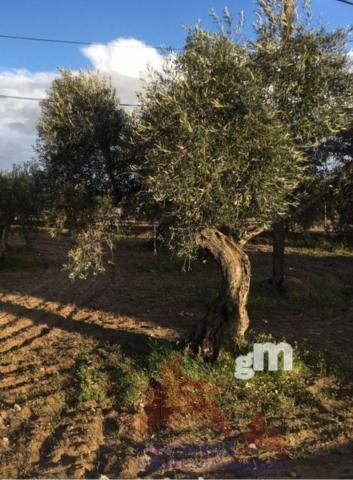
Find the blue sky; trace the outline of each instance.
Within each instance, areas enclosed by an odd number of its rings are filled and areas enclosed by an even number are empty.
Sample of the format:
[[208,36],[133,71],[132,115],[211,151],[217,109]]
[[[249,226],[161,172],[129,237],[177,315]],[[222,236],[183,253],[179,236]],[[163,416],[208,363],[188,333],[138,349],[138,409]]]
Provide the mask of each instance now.
[[[11,34],[103,42],[108,42],[119,37],[139,39],[150,45],[158,45],[165,44],[173,46],[181,46],[185,35],[181,27],[183,23],[193,24],[199,17],[205,25],[211,24],[207,13],[213,6],[219,13],[226,5],[233,14],[243,9],[250,24],[253,19],[254,1],[249,0],[62,0],[55,2],[48,0],[1,0],[2,13],[0,19],[0,33]],[[1,44],[0,69],[19,68],[26,68],[32,71],[45,70],[54,70],[58,65],[76,69],[88,65],[78,46],[35,43],[1,39]],[[347,25],[350,21],[353,25],[353,7],[333,0],[313,0],[313,15],[316,20],[322,14],[324,20],[333,27]]]
[[[251,32],[251,24],[254,19],[255,1],[251,0],[61,0],[56,2],[49,0],[1,0],[0,34],[42,37],[96,42],[104,44],[86,49],[75,45],[63,45],[0,39],[0,94],[43,97],[60,66],[75,70],[82,68],[93,68],[111,76],[122,102],[131,103],[136,102],[135,92],[142,86],[139,77],[148,63],[157,68],[162,60],[155,49],[134,49],[130,46],[154,46],[167,45],[173,47],[181,47],[185,36],[182,24],[194,24],[199,18],[205,26],[213,28],[208,12],[212,7],[220,14],[226,5],[235,17],[240,10],[244,10],[247,22],[247,32]],[[10,168],[12,164],[30,159],[33,155],[32,146],[35,142],[39,107],[35,102],[0,99],[0,169]],[[353,7],[334,0],[313,0],[313,18],[326,24],[331,28],[353,24]]]

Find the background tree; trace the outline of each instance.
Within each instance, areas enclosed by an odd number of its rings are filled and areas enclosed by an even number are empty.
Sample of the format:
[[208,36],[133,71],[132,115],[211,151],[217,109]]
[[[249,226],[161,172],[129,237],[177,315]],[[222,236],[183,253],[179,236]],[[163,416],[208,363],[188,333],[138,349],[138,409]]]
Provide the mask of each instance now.
[[78,212],[88,211],[96,206],[98,198],[109,194],[115,206],[122,200],[124,188],[123,173],[129,169],[131,158],[130,154],[131,120],[129,115],[121,108],[115,92],[108,80],[92,72],[82,72],[78,74],[65,70],[60,70],[60,76],[54,80],[48,94],[48,98],[41,102],[41,113],[38,128],[39,135],[37,149],[41,164],[45,171],[53,193],[56,214],[60,209],[73,224],[77,222]]
[[[327,214],[335,228],[346,229],[350,229],[353,224],[353,127],[351,123],[347,128],[329,137],[325,140],[317,151],[318,160],[320,165],[326,166],[324,173],[327,178],[327,183],[329,186],[324,193],[322,198],[326,205],[328,205]],[[353,119],[353,111],[349,117]]]
[[281,1],[260,0],[257,39],[251,43],[234,40],[230,18],[226,13],[226,25],[219,33],[207,32],[199,26],[189,31],[183,52],[175,57],[172,67],[168,67],[149,84],[143,97],[138,129],[141,137],[149,146],[144,167],[151,197],[161,207],[171,223],[171,242],[180,254],[192,257],[200,246],[208,250],[222,269],[223,283],[216,303],[201,322],[197,324],[188,344],[190,352],[211,360],[216,359],[222,344],[241,343],[249,323],[246,306],[250,282],[250,264],[243,247],[252,236],[269,227],[274,220],[282,217],[298,201],[292,194],[305,178],[307,163],[306,153],[326,135],[346,122],[345,109],[349,88],[343,32],[327,33],[323,30],[315,31],[298,21],[291,23],[292,34],[283,42],[283,5]]
[[42,212],[44,205],[44,200],[42,178],[42,173],[36,163],[30,162],[20,166],[14,166],[11,172],[0,172],[0,256],[4,255],[9,248],[8,239],[10,234],[11,226],[16,222],[19,226],[21,231],[24,236],[27,243],[29,242],[28,231],[33,227],[34,223]]
[[[315,149],[323,142],[330,131],[338,131],[351,105],[351,82],[345,51],[346,31],[338,30],[329,34],[322,27],[316,30],[310,27],[310,11],[308,6],[303,6],[306,17],[304,23],[297,23],[296,18],[296,9],[300,3],[293,0],[270,1],[260,0],[260,5],[262,16],[257,26],[258,40],[265,48],[257,49],[256,56],[261,72],[266,75],[269,84],[273,90],[273,97],[284,120],[290,127],[296,143],[304,149],[308,168],[306,177],[300,186],[293,194],[297,199],[299,210],[304,210],[314,203],[314,194],[322,195],[323,167],[319,156],[315,155]],[[279,285],[284,277],[284,244],[286,220],[278,218],[273,227],[273,282]],[[287,218],[296,214],[295,210],[289,210]],[[338,106],[341,102],[343,109]],[[328,111],[324,112],[328,104]],[[268,61],[272,58],[273,62]]]

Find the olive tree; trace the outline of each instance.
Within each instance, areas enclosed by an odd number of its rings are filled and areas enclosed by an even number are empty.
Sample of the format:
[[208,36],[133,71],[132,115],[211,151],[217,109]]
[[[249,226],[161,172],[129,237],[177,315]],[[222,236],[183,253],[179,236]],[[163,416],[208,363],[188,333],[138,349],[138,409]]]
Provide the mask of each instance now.
[[[297,144],[303,146],[308,167],[306,177],[294,194],[297,198],[300,211],[307,210],[315,201],[315,196],[322,196],[322,179],[323,165],[316,154],[319,144],[325,142],[327,135],[338,129],[347,122],[347,113],[352,101],[352,76],[349,72],[349,66],[345,50],[346,31],[338,30],[328,33],[322,28],[315,29],[310,26],[310,5],[304,5],[304,24],[296,21],[295,9],[300,3],[293,0],[274,1],[259,1],[262,15],[257,25],[258,43],[264,47],[256,50],[255,56],[260,72],[266,75],[267,81],[273,88],[273,96],[283,119],[290,127]],[[277,285],[284,279],[284,245],[286,220],[298,214],[297,209],[290,209],[284,220],[278,215],[273,230],[274,249],[273,262],[273,280]]]
[[11,224],[13,220],[12,211],[10,215],[9,204],[11,196],[11,185],[9,177],[4,172],[0,172],[0,257],[3,256],[8,246],[8,237]]
[[345,74],[346,59],[342,32],[331,34],[313,30],[298,20],[291,23],[292,32],[283,43],[283,3],[278,0],[259,0],[259,19],[255,41],[244,41],[235,36],[228,13],[224,28],[217,32],[206,31],[199,25],[189,30],[183,51],[173,57],[163,70],[148,85],[141,99],[138,133],[148,147],[144,167],[150,199],[159,205],[170,223],[170,243],[180,255],[193,257],[200,248],[208,250],[220,267],[223,279],[218,298],[205,317],[197,324],[187,343],[189,352],[211,360],[216,359],[222,346],[241,344],[249,324],[247,305],[251,274],[249,259],[243,248],[252,237],[270,226],[275,220],[284,216],[297,201],[293,193],[307,175],[307,153],[325,135],[344,123],[347,94],[343,91],[347,84]]
[[48,99],[41,101],[41,112],[38,128],[37,150],[41,164],[45,171],[53,193],[52,199],[56,212],[62,210],[72,222],[76,222],[78,212],[97,206],[97,198],[109,194],[112,198],[114,204],[118,204],[123,196],[123,188],[120,175],[126,171],[131,160],[129,146],[131,131],[131,121],[129,116],[120,105],[115,91],[108,80],[98,74],[89,71],[76,73],[61,69],[59,76],[54,80],[48,93]]
[[90,274],[98,274],[104,269],[103,262],[107,247],[112,248],[122,210],[127,203],[128,194],[140,187],[139,178],[133,171],[133,166],[139,156],[139,148],[133,144],[132,116],[123,109],[109,80],[97,73],[86,71],[76,73],[61,69],[60,74],[53,82],[48,92],[48,98],[41,102],[41,113],[38,126],[37,151],[45,179],[46,201],[46,219],[53,235],[59,234],[64,228],[68,228],[75,238],[75,244],[69,253],[67,265],[71,278],[85,278]]
[[44,205],[43,186],[41,178],[42,174],[37,163],[30,162],[23,165],[15,165],[10,172],[0,172],[0,256],[4,255],[8,249],[8,240],[12,226],[15,222],[20,226],[20,230],[28,243],[29,240],[28,235],[28,230],[41,213]]
[[[333,225],[337,228],[350,229],[353,223],[353,128],[352,123],[347,128],[327,138],[317,151],[318,160],[320,165],[326,165],[325,173],[329,187],[323,192],[321,204],[323,203],[328,206],[326,213],[329,217]],[[351,113],[351,120],[353,117],[353,110]]]

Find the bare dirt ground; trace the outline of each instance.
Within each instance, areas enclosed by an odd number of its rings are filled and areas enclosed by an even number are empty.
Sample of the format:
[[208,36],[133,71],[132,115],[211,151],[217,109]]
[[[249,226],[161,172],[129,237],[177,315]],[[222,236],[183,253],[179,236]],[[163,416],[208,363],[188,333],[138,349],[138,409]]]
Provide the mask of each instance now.
[[[200,317],[219,280],[215,267],[200,267],[186,274],[170,267],[169,258],[163,253],[156,256],[141,242],[124,242],[117,250],[104,275],[85,281],[71,283],[61,269],[70,241],[67,237],[57,241],[41,235],[36,242],[35,254],[28,254],[34,262],[32,268],[0,269],[0,477],[70,478],[99,477],[102,473],[115,478],[123,475],[164,476],[169,474],[165,468],[145,469],[129,455],[130,441],[129,432],[134,421],[132,415],[115,407],[103,409],[94,404],[83,409],[67,408],[65,397],[71,386],[77,354],[88,341],[100,339],[121,345],[123,352],[138,361],[147,352],[149,338],[176,340]],[[297,339],[307,338],[311,343],[345,352],[352,348],[353,332],[353,310],[335,305],[327,305],[327,311],[309,309],[307,314],[300,310],[286,313],[285,307],[274,309],[262,304],[261,283],[259,283],[259,294],[250,308],[254,329]],[[353,439],[337,439],[337,446],[328,452],[299,461],[289,460],[281,464],[240,466],[228,458],[215,458],[210,461],[189,465],[186,459],[179,465],[179,476],[243,477],[274,477],[353,478]],[[313,274],[324,277],[329,273],[332,278],[345,276],[347,285],[346,300],[350,298],[353,275],[353,257],[315,256],[295,253],[289,255],[287,262],[289,269],[309,283]],[[251,252],[255,281],[265,280],[270,274],[271,257],[266,248],[252,247]],[[347,422],[353,423],[353,411],[347,411]]]

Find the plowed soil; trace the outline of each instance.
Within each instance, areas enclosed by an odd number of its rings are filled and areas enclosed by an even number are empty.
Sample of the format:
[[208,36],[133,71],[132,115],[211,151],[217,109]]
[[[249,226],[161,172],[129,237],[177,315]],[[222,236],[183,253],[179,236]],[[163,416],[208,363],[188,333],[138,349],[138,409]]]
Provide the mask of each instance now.
[[[102,474],[117,478],[121,476],[168,476],[167,468],[146,469],[141,459],[134,458],[129,453],[134,421],[133,414],[115,407],[103,409],[93,403],[82,408],[70,408],[66,398],[72,386],[77,354],[85,343],[102,339],[121,346],[124,353],[138,362],[148,351],[148,338],[176,340],[202,315],[209,295],[216,287],[219,280],[216,268],[199,269],[186,273],[168,268],[166,253],[153,256],[153,251],[139,241],[124,242],[117,250],[104,275],[85,281],[70,282],[61,267],[71,239],[51,240],[43,234],[37,237],[34,253],[28,253],[33,263],[32,268],[0,269],[0,478],[69,478],[98,477]],[[353,475],[353,446],[347,442],[330,453],[300,462],[290,461],[266,470],[259,465],[243,470],[228,458],[215,458],[198,466],[185,460],[175,467],[174,475],[185,476],[237,477],[242,476],[272,476],[289,477],[294,475],[317,478],[348,478]],[[328,342],[344,351],[353,339],[353,314],[349,311],[317,315],[316,321],[300,313],[284,319],[281,312],[271,312],[265,317],[258,312],[254,314],[254,328],[297,338],[306,337],[325,346]],[[262,278],[269,276],[271,260],[269,253],[254,248],[251,255],[255,268],[255,277]],[[299,271],[326,268],[321,266],[326,260],[311,257],[301,258],[293,256],[291,261]],[[330,269],[336,271],[348,264],[353,276],[353,257],[346,259],[330,259]]]

